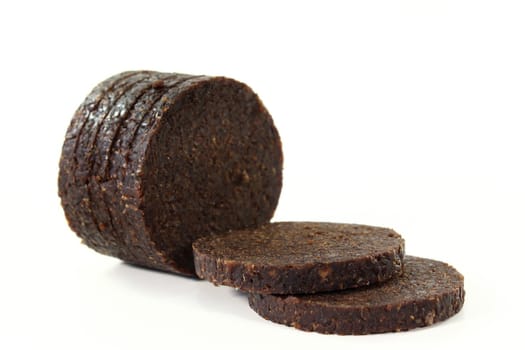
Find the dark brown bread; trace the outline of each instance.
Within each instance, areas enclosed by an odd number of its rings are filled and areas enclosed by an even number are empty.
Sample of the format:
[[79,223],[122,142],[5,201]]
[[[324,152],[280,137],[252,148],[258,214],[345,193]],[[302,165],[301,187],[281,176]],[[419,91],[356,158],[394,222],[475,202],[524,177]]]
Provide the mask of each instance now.
[[253,230],[241,230],[222,235],[202,237],[193,244],[193,248],[197,275],[216,284],[231,286],[246,291],[261,293],[284,294],[307,293],[338,290],[368,285],[387,280],[402,273],[402,262],[404,251],[404,242],[400,235],[390,229],[360,225],[306,222],[281,222],[268,224]]
[[306,295],[285,296],[275,295],[249,294],[249,306],[263,317],[271,321],[295,327],[302,330],[344,335],[349,334],[365,334],[404,331],[418,327],[428,326],[448,318],[459,312],[463,306],[465,294],[462,275],[452,267],[442,262],[421,258],[406,256],[404,264],[404,275],[379,285],[345,291]]
[[[100,229],[93,216],[91,208],[91,200],[88,187],[88,163],[87,159],[91,158],[92,148],[89,142],[89,133],[97,129],[93,122],[103,119],[108,107],[113,102],[116,92],[128,83],[128,79],[132,79],[140,72],[124,72],[108,79],[99,84],[86,98],[84,102],[77,110],[68,129],[63,146],[60,169],[67,169],[67,176],[59,176],[59,192],[67,188],[75,189],[68,193],[68,201],[62,201],[65,212],[77,219],[68,221],[74,231],[89,230],[94,237],[99,233]],[[116,245],[108,235],[106,238],[107,244]],[[78,151],[84,155],[77,156]]]
[[270,221],[277,204],[282,184],[282,153],[280,139],[271,117],[258,98],[249,87],[236,81],[225,78],[141,71],[121,73],[98,85],[75,113],[67,133],[60,162],[59,193],[66,216],[71,227],[88,246],[102,253],[120,258],[128,262],[157,269],[194,276],[193,257],[191,247],[192,242],[199,237],[232,229],[253,228]]

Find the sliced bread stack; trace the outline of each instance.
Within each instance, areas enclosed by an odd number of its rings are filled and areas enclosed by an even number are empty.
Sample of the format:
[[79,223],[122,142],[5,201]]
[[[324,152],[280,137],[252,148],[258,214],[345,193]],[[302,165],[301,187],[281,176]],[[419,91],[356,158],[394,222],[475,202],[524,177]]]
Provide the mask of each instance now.
[[280,138],[270,115],[254,92],[244,84],[228,78],[140,71],[119,73],[99,84],[88,96],[75,114],[67,131],[60,162],[59,193],[68,222],[85,244],[103,254],[114,256],[132,264],[205,279],[215,284],[233,287],[248,292],[249,306],[264,318],[304,330],[340,334],[366,334],[406,330],[433,324],[459,312],[464,302],[463,276],[446,263],[404,255],[404,239],[391,229],[363,225],[307,222],[269,222],[276,208],[281,189],[283,157]]
[[221,235],[200,238],[193,245],[197,275],[216,284],[231,286],[249,293],[249,306],[266,319],[308,331],[342,334],[363,334],[399,331],[426,326],[446,319],[460,311],[464,300],[463,277],[452,267],[442,262],[404,255],[404,239],[391,229],[360,225],[304,222],[279,222],[268,224],[254,230],[240,230]]

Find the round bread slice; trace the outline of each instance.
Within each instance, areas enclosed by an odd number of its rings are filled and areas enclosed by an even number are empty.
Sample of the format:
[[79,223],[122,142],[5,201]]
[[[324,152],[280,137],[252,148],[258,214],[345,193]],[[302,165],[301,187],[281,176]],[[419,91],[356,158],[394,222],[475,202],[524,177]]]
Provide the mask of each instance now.
[[352,224],[301,222],[276,222],[251,230],[240,230],[221,235],[206,236],[196,241],[193,245],[196,272],[199,277],[210,281],[215,284],[226,285],[250,292],[278,294],[312,293],[345,289],[368,285],[387,280],[402,273],[402,261],[404,253],[404,239],[392,229]]
[[271,117],[256,94],[247,85],[227,78],[141,71],[120,74],[99,85],[88,97],[74,116],[67,133],[60,162],[59,193],[69,226],[80,236],[85,244],[101,253],[117,257],[125,261],[147,267],[195,276],[191,243],[199,237],[232,229],[255,228],[269,221],[276,207],[282,186],[282,166],[283,158],[280,139]]
[[307,295],[286,296],[254,294],[249,294],[249,306],[265,319],[306,331],[331,334],[354,335],[403,331],[419,327],[428,326],[448,318],[459,312],[463,305],[465,295],[463,277],[458,271],[445,263],[428,259],[407,256],[404,261],[404,275],[379,285],[345,291]]

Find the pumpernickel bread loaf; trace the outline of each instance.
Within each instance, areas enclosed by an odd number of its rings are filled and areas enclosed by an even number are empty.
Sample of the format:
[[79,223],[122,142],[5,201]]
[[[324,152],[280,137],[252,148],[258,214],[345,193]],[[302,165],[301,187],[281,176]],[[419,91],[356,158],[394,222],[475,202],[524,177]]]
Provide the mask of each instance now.
[[229,78],[137,71],[118,74],[99,84],[89,95],[76,112],[67,131],[60,162],[59,193],[70,226],[88,246],[101,253],[113,256],[134,264],[187,275],[195,275],[191,243],[199,237],[232,229],[255,228],[269,221],[277,205],[282,183],[282,153],[280,139],[271,117],[255,93],[246,85]]

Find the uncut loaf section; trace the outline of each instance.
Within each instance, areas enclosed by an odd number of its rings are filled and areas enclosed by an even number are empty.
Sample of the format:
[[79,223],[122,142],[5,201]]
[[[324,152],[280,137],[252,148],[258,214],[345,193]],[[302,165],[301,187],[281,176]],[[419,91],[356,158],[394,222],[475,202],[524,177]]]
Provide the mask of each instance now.
[[194,276],[192,242],[199,237],[232,229],[255,228],[269,221],[274,213],[281,190],[283,158],[280,139],[271,117],[256,94],[246,85],[228,78],[163,73],[148,71],[123,72],[102,82],[90,93],[74,115],[66,134],[60,161],[59,194],[69,225],[88,246],[101,253],[113,256],[134,264]]

